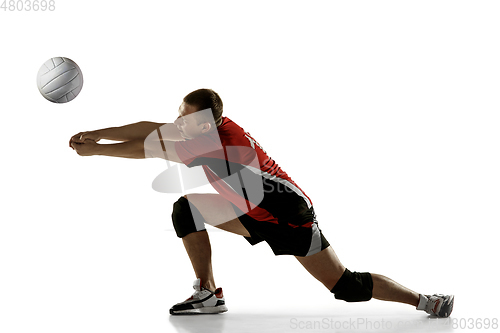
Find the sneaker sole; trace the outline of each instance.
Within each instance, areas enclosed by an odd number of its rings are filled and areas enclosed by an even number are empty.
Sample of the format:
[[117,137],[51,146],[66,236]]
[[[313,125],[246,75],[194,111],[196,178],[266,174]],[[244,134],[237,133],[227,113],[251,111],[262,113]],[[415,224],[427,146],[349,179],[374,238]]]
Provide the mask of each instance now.
[[195,309],[190,309],[174,311],[175,310],[170,309],[170,314],[173,315],[182,315],[211,314],[215,314],[222,313],[228,311],[226,305],[219,305],[221,306],[207,307],[203,307]]

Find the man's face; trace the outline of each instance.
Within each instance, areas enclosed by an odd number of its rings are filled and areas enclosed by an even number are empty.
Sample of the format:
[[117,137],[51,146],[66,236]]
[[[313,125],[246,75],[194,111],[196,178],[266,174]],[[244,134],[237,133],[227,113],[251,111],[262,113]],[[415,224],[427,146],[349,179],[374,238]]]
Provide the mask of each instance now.
[[197,110],[197,108],[191,105],[187,104],[183,102],[179,108],[179,116],[174,122],[180,132],[182,137],[188,140],[199,136],[209,131],[211,127],[209,123],[203,123],[197,124],[197,120],[194,114]]

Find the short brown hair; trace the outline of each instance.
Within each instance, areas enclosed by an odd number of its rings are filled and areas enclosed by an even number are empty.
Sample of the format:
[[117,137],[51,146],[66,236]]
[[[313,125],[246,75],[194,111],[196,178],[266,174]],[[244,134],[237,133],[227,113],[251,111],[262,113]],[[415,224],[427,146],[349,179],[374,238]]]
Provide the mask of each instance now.
[[216,92],[211,89],[199,89],[190,93],[184,97],[183,101],[187,104],[196,107],[198,111],[204,110],[210,108],[215,122],[215,125],[218,126],[222,123],[223,103],[220,97]]

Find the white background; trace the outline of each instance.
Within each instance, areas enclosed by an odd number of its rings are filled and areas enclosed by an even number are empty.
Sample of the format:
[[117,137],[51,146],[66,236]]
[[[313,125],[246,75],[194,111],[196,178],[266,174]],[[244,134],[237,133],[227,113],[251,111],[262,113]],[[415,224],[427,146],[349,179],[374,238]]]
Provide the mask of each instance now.
[[[313,200],[321,228],[347,268],[384,274],[418,292],[456,294],[455,318],[498,318],[498,223],[500,219],[499,93],[500,83],[500,5],[495,1],[98,1],[56,0],[56,11],[0,11],[1,46],[0,81],[2,199],[0,233],[0,332],[152,332],[189,331],[170,322],[168,308],[190,296],[194,274],[181,242],[172,230],[170,211],[178,196],[153,192],[150,182],[166,167],[165,161],[78,156],[68,145],[69,138],[77,132],[143,121],[172,122],[184,95],[198,88],[213,88],[224,101],[224,113],[250,133]],[[282,313],[275,329],[288,329],[291,315],[307,310],[323,315],[380,316],[396,312],[413,320],[427,317],[408,306],[377,301],[353,305],[338,301],[291,257],[274,257],[267,244],[252,247],[241,237],[210,229],[216,283],[223,287],[230,313]],[[37,92],[36,72],[47,59],[60,55],[78,63],[84,76],[84,87],[75,101],[60,105],[48,102]]]

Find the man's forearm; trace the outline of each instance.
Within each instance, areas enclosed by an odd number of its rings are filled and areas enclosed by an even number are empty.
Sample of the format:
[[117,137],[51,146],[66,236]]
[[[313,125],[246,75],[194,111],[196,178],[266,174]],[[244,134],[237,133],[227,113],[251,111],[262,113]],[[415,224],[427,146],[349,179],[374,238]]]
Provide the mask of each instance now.
[[142,122],[135,123],[118,127],[114,127],[102,129],[94,131],[98,133],[100,139],[112,140],[117,141],[129,141],[141,139],[143,140],[152,132],[163,125],[163,123],[158,123],[142,121]]
[[140,159],[149,158],[161,158],[175,162],[182,163],[182,161],[177,154],[175,147],[175,142],[171,141],[167,141],[159,142],[161,141],[147,143],[147,148],[144,140],[133,140],[131,141],[123,142],[115,144],[100,144],[94,143],[94,147],[88,155],[99,155],[116,157]]
[[115,144],[97,144],[95,150],[95,155],[100,155],[126,158],[143,159],[145,158],[144,145],[144,140],[141,139],[137,140],[133,140]]

